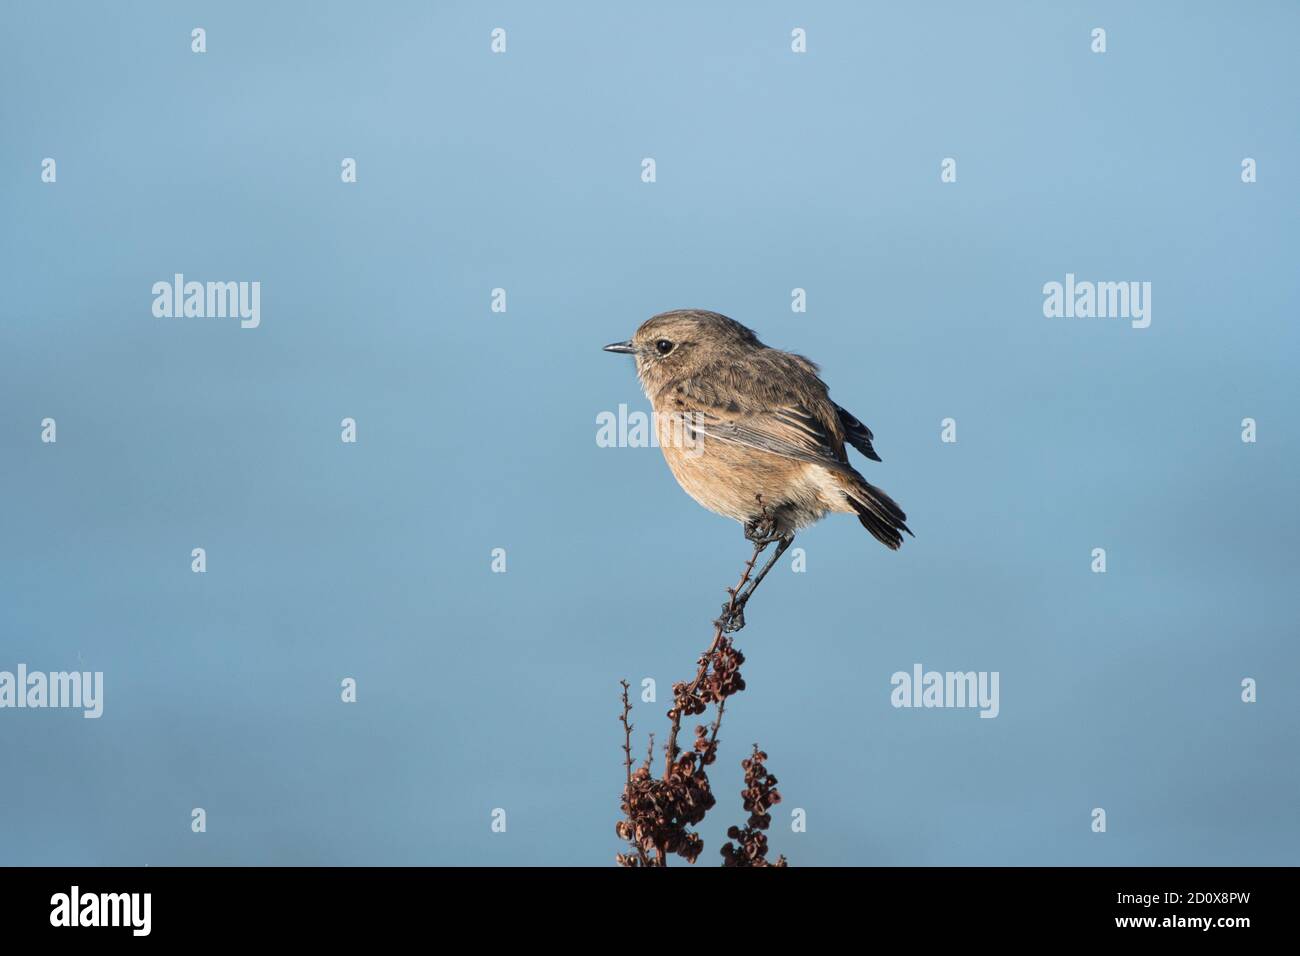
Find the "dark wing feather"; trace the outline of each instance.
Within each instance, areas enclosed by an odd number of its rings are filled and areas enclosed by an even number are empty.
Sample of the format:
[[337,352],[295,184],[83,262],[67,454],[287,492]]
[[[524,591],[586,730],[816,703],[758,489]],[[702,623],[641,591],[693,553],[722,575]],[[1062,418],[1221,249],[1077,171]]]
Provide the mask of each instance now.
[[869,459],[879,462],[881,459],[874,449],[872,443],[874,437],[870,429],[852,414],[835,403],[834,407],[839,419],[846,440],[861,453]]

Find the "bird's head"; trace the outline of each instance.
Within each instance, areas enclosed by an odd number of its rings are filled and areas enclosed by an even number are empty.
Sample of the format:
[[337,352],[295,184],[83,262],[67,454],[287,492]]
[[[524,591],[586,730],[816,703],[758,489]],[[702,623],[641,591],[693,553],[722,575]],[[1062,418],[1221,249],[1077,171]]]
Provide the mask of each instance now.
[[703,310],[677,310],[656,315],[644,322],[630,340],[605,346],[604,351],[634,355],[638,375],[647,391],[652,394],[662,385],[674,379],[686,376],[728,357],[738,357],[747,351],[765,348],[750,329],[723,315]]

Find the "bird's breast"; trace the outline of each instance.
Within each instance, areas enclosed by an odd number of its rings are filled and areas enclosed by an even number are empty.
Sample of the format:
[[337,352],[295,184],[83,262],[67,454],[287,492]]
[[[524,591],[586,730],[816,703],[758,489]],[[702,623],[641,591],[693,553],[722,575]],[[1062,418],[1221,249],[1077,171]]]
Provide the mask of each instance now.
[[741,522],[752,520],[765,508],[770,512],[780,510],[790,515],[793,525],[802,526],[815,520],[829,510],[822,496],[822,482],[810,472],[825,470],[809,464],[703,435],[688,433],[688,440],[682,443],[659,440],[665,460],[680,486],[702,506],[714,512]]

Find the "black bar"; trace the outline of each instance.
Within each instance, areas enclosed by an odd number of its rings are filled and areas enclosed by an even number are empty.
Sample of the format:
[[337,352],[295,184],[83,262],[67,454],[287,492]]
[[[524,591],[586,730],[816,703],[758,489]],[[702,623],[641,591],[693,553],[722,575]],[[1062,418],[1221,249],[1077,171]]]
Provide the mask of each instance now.
[[[342,941],[375,942],[471,926],[480,940],[530,932],[586,935],[607,919],[624,942],[637,935],[636,924],[650,921],[647,943],[668,925],[688,926],[722,919],[739,932],[753,919],[815,924],[820,931],[840,924],[860,933],[920,933],[925,940],[956,938],[991,940],[1129,936],[1144,941],[1203,939],[1229,943],[1243,933],[1287,931],[1295,871],[1282,868],[796,868],[758,874],[684,865],[674,873],[615,869],[285,868],[43,868],[0,870],[0,922],[7,938],[88,943],[150,939],[167,942]],[[51,925],[71,922],[74,885],[79,905],[77,921],[117,917],[119,926]],[[117,894],[148,894],[148,933],[144,935],[144,895],[127,899]]]

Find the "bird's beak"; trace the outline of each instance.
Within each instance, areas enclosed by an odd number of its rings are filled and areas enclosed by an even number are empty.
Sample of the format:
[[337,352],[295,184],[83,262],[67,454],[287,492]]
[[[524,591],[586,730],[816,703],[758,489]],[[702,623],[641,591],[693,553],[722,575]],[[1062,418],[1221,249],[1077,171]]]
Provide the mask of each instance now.
[[603,347],[603,350],[607,352],[630,354],[635,353],[636,350],[630,341],[611,343]]

